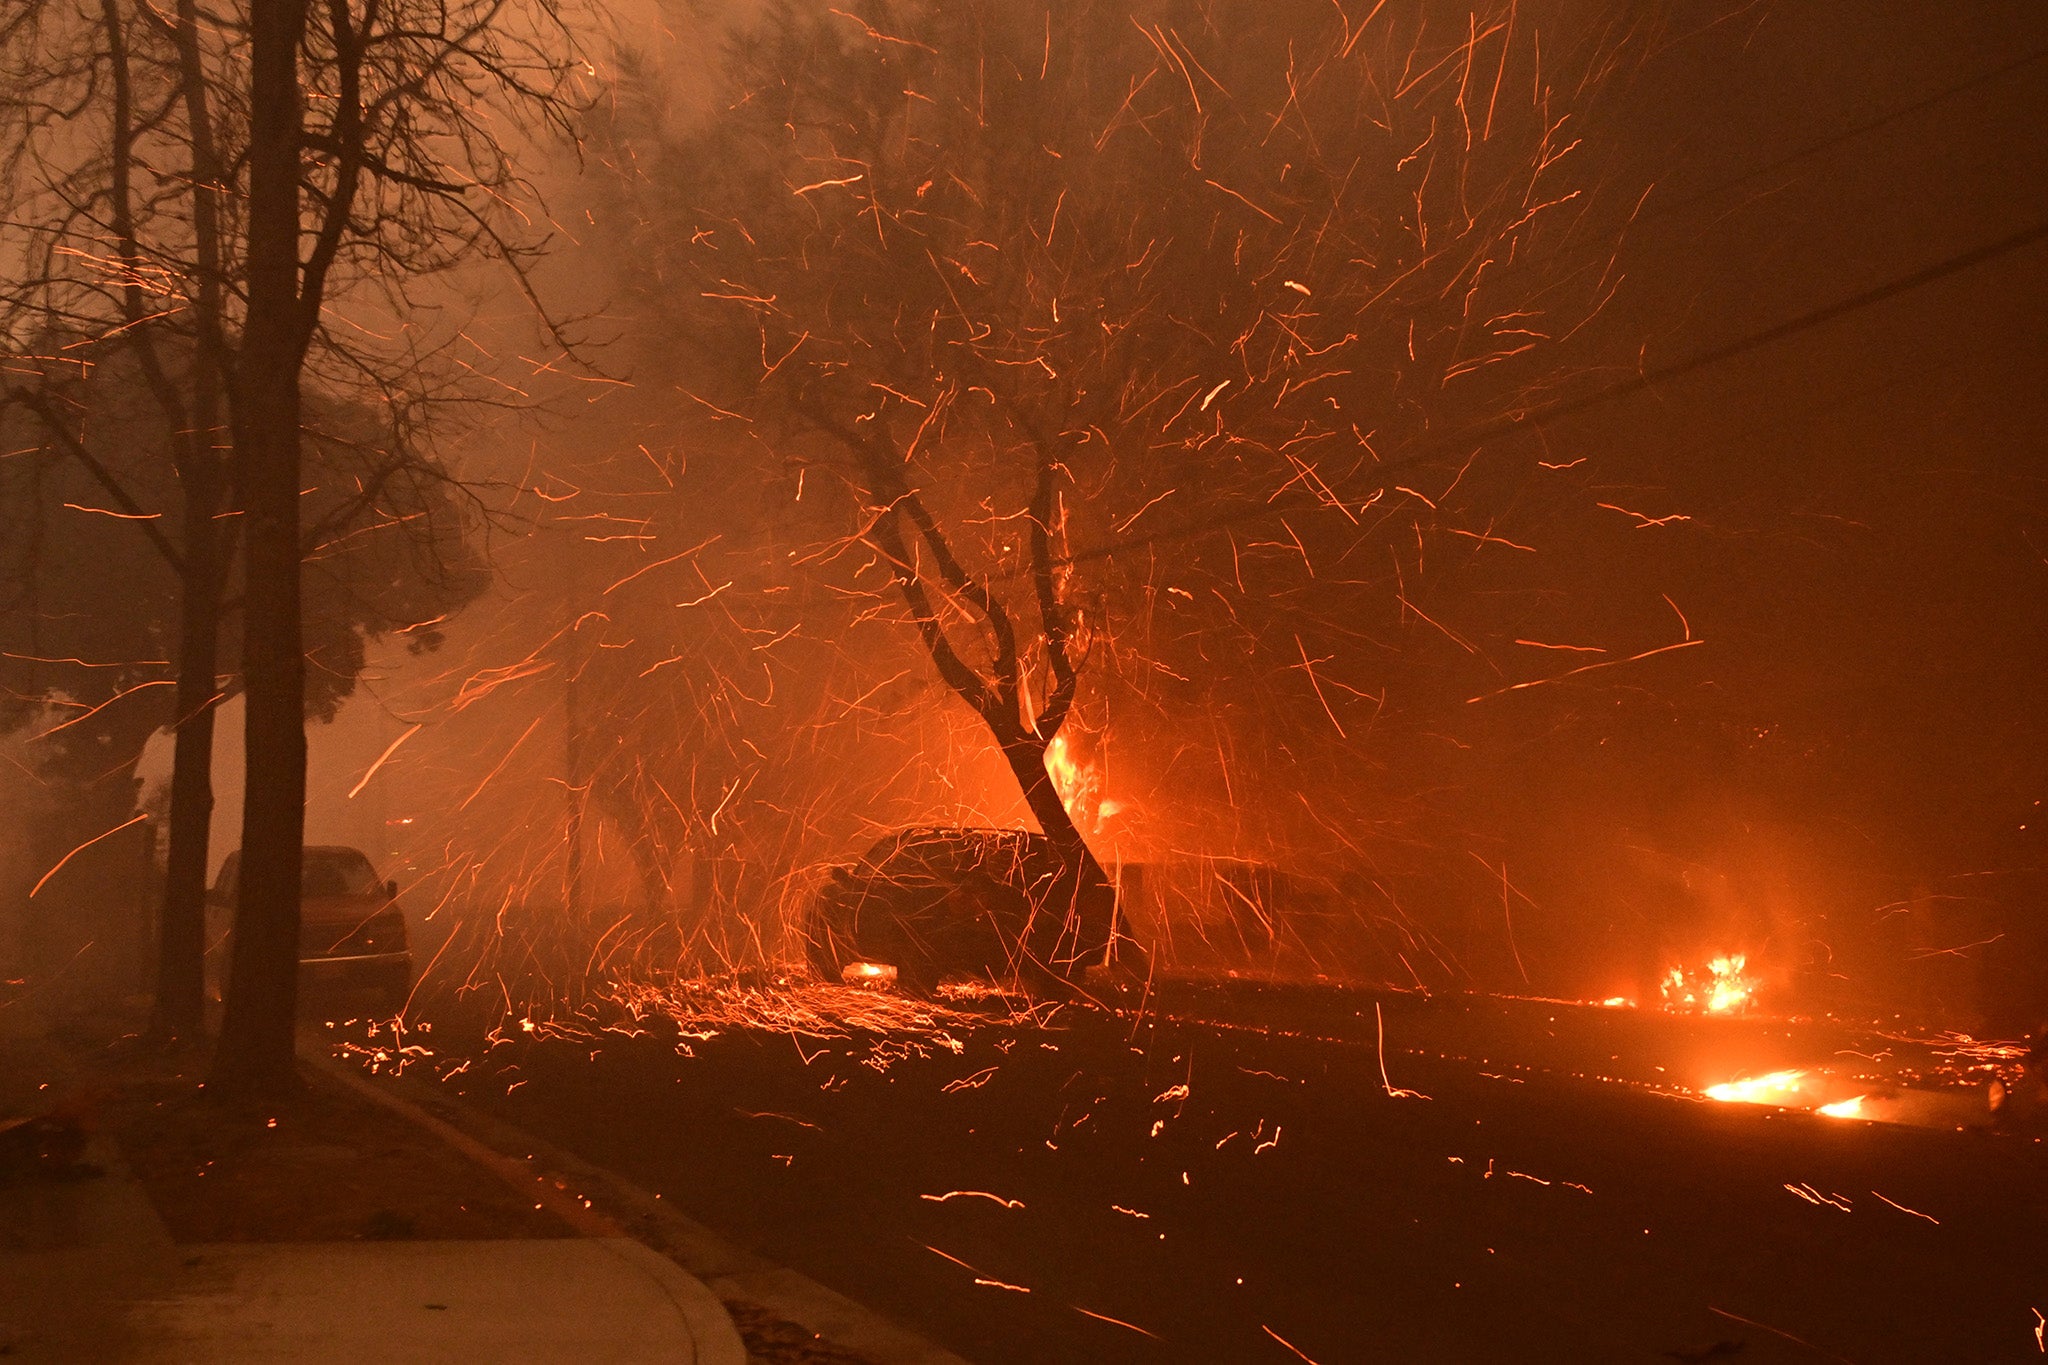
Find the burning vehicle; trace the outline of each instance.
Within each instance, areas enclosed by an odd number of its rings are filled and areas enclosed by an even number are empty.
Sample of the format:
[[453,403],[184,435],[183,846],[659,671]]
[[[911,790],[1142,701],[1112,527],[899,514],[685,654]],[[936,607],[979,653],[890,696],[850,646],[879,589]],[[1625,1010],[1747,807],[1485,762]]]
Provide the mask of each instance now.
[[883,836],[852,862],[833,867],[809,910],[801,933],[808,962],[824,980],[888,986],[928,996],[943,982],[980,981],[1052,993],[1108,959],[1117,896],[1107,883],[1088,884],[1043,834],[1023,830],[962,827],[914,827]]
[[[308,995],[357,993],[374,996],[380,1007],[396,1013],[406,1004],[412,985],[414,963],[395,881],[381,880],[369,858],[359,849],[339,846],[307,846],[302,855],[300,977]],[[228,854],[209,893],[207,974],[210,996],[222,999],[232,953],[232,916],[237,897],[241,856],[239,851]]]

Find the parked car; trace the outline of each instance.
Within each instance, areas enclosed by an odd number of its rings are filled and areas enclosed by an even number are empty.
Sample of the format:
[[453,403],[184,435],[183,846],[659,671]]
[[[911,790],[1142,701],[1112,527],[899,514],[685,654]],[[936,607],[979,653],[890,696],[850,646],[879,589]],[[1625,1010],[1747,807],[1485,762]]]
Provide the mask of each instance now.
[[814,969],[827,980],[894,985],[911,993],[929,994],[944,980],[979,980],[1045,991],[1105,960],[1115,911],[1114,891],[1104,884],[1076,889],[1076,878],[1045,836],[1031,831],[957,827],[916,827],[884,836],[852,863],[831,868],[805,922],[805,948]]
[[1995,1127],[2005,1130],[2026,1133],[2048,1133],[2048,1023],[2044,1025],[2030,1037],[2028,1051],[2022,1056],[2020,1073],[2009,1081],[1994,1078],[1989,1084],[1988,1099]]
[[[357,848],[334,846],[307,846],[302,855],[300,978],[302,996],[357,994],[373,996],[381,1007],[397,1013],[409,997],[413,976],[413,961],[396,882],[380,880],[369,858]],[[232,916],[237,897],[241,856],[238,850],[227,855],[209,896],[208,976],[214,997],[220,999],[231,956]]]

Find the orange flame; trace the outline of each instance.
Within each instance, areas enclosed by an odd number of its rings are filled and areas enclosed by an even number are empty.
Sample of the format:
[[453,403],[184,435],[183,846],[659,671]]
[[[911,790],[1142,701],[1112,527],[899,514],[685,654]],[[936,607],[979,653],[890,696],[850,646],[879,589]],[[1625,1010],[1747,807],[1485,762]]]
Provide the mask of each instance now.
[[1776,1106],[1784,1108],[1810,1108],[1814,1113],[1833,1118],[1866,1118],[1865,1105],[1870,1096],[1857,1095],[1827,1103],[1815,1104],[1828,1091],[1828,1082],[1806,1070],[1795,1068],[1708,1086],[1703,1093],[1716,1101]]
[[1735,953],[1711,959],[1704,971],[1688,973],[1683,967],[1673,967],[1659,986],[1666,1009],[1721,1014],[1743,1013],[1754,1003],[1759,982],[1747,970],[1747,954]]
[[1801,1069],[1786,1069],[1759,1076],[1708,1086],[1705,1092],[1709,1098],[1724,1102],[1800,1106],[1808,1073]]
[[1103,799],[1103,776],[1094,761],[1078,762],[1065,734],[1055,736],[1047,747],[1045,763],[1064,806],[1084,834],[1100,833],[1103,820],[1124,808],[1117,801]]

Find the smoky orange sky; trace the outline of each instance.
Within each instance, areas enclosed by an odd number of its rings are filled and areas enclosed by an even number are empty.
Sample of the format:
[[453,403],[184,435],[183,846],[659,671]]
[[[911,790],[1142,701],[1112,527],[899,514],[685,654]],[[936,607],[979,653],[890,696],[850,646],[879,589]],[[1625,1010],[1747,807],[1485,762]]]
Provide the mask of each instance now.
[[[2041,922],[2048,578],[2047,244],[2036,238],[1944,275],[1947,264],[2048,222],[2048,11],[2022,3],[1679,4],[1655,51],[1575,128],[1593,187],[1618,192],[1618,291],[1575,352],[1603,383],[1681,365],[1923,273],[1939,276],[1544,426],[1553,462],[1585,461],[1590,496],[1546,525],[1544,595],[1526,616],[1544,629],[1485,657],[1337,675],[1389,690],[1384,723],[1285,750],[1227,706],[1163,717],[1115,716],[1088,743],[1113,812],[1099,836],[1131,858],[1194,851],[1321,867],[1381,837],[1387,810],[1408,812],[1368,860],[1402,910],[1431,924],[1457,983],[1602,997],[1644,991],[1669,964],[1740,946],[1808,1007],[2036,1009],[2048,988],[2048,945]],[[519,524],[493,542],[503,581],[424,658],[388,647],[338,721],[314,728],[308,840],[360,843],[409,883],[412,914],[475,924],[525,902],[559,900],[567,786],[564,670],[522,666],[593,610],[612,616],[583,630],[689,639],[687,602],[716,586],[684,574],[653,595],[605,594],[606,584],[687,547],[663,541],[605,543],[560,522]],[[725,771],[670,799],[704,809],[807,786],[818,810],[762,877],[762,933],[818,861],[847,854],[866,830],[916,821],[1024,822],[1000,764],[903,631],[849,635],[846,680],[897,677],[854,742],[780,784]],[[660,399],[570,383],[537,426],[508,421],[463,440],[462,467],[530,485],[641,489],[689,451],[663,439]],[[546,178],[562,233],[550,275],[616,338],[597,363],[626,381],[652,371],[664,340],[616,309],[588,191],[565,166]],[[684,109],[700,53],[681,7],[617,17],[621,37],[654,47]],[[626,905],[645,892],[620,830],[586,828],[597,899]],[[1478,620],[1527,585],[1478,572],[1444,608]],[[223,725],[215,858],[237,823],[233,718]],[[670,708],[679,734],[704,700],[658,693],[632,699],[635,727]],[[1569,679],[1578,663],[1620,660],[1676,643],[1686,649]],[[1342,798],[1325,799],[1319,773],[1373,771]],[[764,672],[720,704],[745,708],[778,681]]]

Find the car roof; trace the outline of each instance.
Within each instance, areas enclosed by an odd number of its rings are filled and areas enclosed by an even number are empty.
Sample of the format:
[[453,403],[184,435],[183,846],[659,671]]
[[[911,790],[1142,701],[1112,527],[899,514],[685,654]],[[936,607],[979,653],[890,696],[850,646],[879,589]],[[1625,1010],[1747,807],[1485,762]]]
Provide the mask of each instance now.
[[[363,853],[361,849],[353,846],[305,844],[302,852],[313,853]],[[226,856],[231,857],[239,857],[242,851],[239,847],[228,852]]]
[[958,826],[912,826],[886,834],[867,847],[867,855],[876,855],[911,846],[935,844],[960,847],[994,843],[1007,844],[1021,844],[1042,841],[1047,837],[1036,831],[1014,828]]
[[[359,858],[375,867],[374,863],[363,850],[352,846],[330,845],[303,845],[302,850],[302,862],[311,858],[352,857]],[[232,868],[238,869],[243,850],[236,848],[225,855],[220,866],[222,871]]]
[[1044,838],[1042,834],[1037,831],[1014,827],[950,826],[933,825],[907,827],[883,838],[901,840],[913,838],[922,839],[968,839],[1025,837],[1030,838]]

